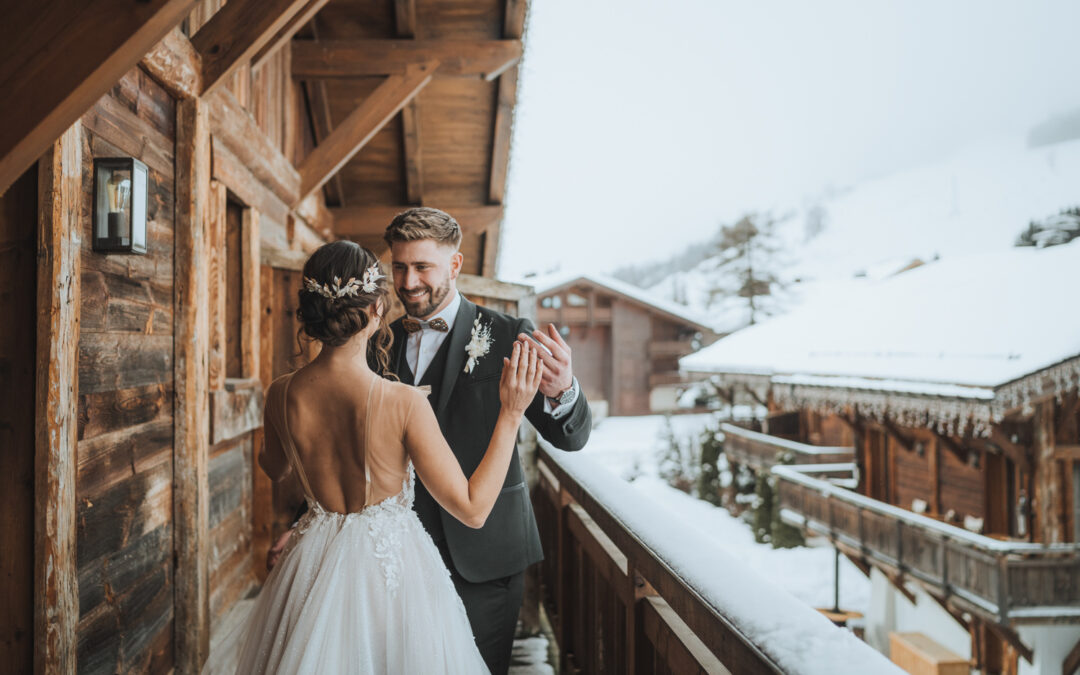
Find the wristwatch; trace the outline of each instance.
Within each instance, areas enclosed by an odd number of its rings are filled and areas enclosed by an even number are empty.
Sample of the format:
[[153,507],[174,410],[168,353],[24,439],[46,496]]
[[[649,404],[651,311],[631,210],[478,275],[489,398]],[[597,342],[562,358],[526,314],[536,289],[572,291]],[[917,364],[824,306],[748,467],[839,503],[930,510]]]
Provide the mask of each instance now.
[[569,403],[574,400],[574,387],[576,383],[576,377],[572,382],[571,386],[562,392],[556,397],[548,397],[549,402],[551,403],[553,407],[558,407]]

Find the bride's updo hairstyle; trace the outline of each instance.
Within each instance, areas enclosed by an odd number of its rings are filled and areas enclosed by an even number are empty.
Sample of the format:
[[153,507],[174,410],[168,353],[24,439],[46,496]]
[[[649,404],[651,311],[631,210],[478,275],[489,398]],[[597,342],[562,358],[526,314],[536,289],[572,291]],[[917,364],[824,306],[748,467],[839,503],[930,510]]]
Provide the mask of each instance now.
[[[381,320],[388,308],[389,286],[377,257],[369,250],[353,242],[341,240],[323,245],[312,254],[304,265],[297,312],[301,332],[327,346],[342,346],[353,336],[366,328],[370,320],[368,312],[370,307],[381,301]],[[392,340],[392,334],[386,322],[380,320],[380,325],[370,342],[381,373],[389,372],[389,350]]]

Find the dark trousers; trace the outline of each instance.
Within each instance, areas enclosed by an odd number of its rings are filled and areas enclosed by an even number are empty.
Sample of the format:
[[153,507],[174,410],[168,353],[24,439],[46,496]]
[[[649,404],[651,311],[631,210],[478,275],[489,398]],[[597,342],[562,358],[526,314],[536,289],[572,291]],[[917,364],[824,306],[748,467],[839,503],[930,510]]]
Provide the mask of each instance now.
[[478,648],[492,675],[504,675],[508,673],[517,621],[523,599],[524,572],[485,582],[473,583],[462,578],[452,563],[444,541],[438,541],[437,545],[451,574],[452,579],[466,610]]

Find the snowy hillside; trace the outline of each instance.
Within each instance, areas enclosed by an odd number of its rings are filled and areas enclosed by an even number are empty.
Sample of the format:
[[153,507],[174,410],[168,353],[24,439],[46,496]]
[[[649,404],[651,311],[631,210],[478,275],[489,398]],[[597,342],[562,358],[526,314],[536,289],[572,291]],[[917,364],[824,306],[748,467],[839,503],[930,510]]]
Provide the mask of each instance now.
[[[768,304],[769,313],[780,314],[815,298],[842,298],[868,281],[895,274],[916,260],[927,262],[938,258],[1008,249],[1031,220],[1039,220],[1080,204],[1080,140],[1029,149],[1020,138],[982,143],[940,163],[871,180],[786,211],[771,211],[782,249],[771,263],[787,287]],[[717,261],[711,257],[690,270],[675,273],[652,287],[651,291],[710,315],[713,327],[725,333],[748,324],[747,302],[739,298],[710,298]]]

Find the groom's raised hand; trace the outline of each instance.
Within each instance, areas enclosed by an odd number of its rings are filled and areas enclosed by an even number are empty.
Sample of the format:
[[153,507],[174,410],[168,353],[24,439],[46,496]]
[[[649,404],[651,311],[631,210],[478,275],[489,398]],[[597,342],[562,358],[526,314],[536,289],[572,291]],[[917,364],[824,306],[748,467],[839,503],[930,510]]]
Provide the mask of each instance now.
[[546,331],[534,330],[531,335],[524,333],[518,334],[518,340],[524,342],[531,338],[544,347],[539,353],[545,367],[539,390],[545,397],[556,398],[565,391],[573,386],[573,381],[571,349],[559,333],[554,324],[548,323]]

